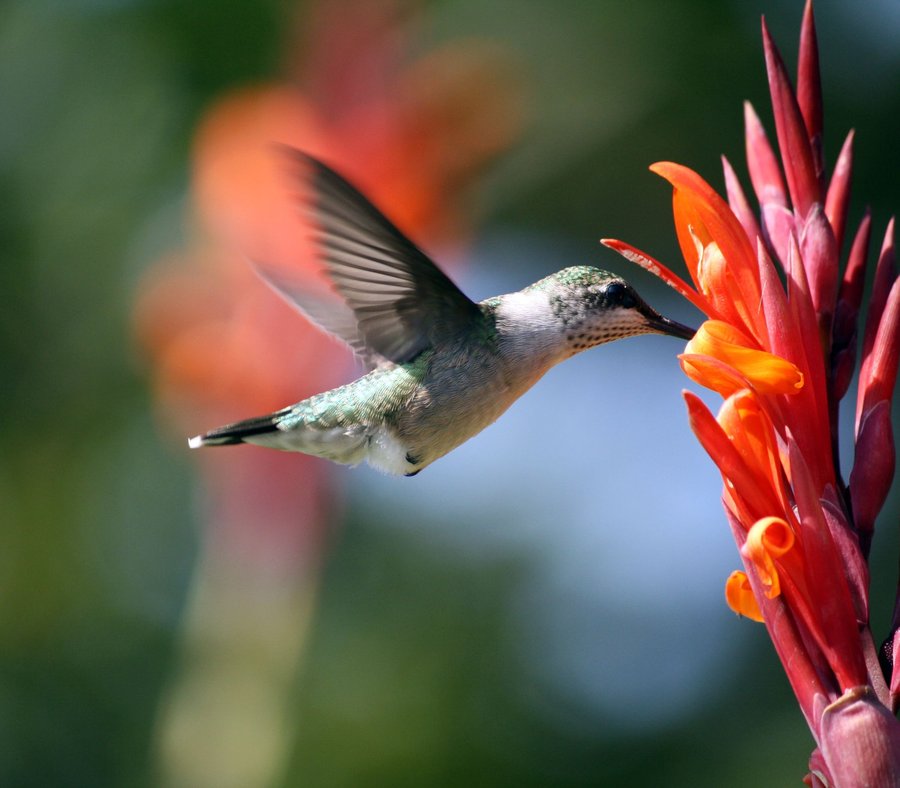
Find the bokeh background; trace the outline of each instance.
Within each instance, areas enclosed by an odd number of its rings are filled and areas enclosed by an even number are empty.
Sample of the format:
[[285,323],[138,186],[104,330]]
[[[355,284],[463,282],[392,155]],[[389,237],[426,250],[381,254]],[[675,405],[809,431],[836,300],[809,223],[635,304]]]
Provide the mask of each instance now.
[[[412,480],[249,448],[189,454],[185,436],[285,404],[356,375],[351,359],[256,282],[245,262],[249,254],[313,277],[271,139],[299,144],[338,162],[433,253],[473,298],[513,290],[568,264],[595,264],[624,273],[661,310],[687,323],[699,317],[656,282],[597,244],[601,235],[624,238],[674,264],[678,260],[666,186],[646,170],[660,158],[690,164],[718,186],[723,152],[743,172],[741,100],[751,99],[771,129],[758,25],[763,12],[789,63],[794,62],[802,3],[793,2],[461,0],[412,3],[262,0],[5,0],[0,18],[0,784],[12,786],[721,786],[797,785],[811,741],[762,628],[734,617],[724,605],[722,582],[738,562],[720,507],[718,477],[687,429],[674,339],[644,336],[582,355],[550,373],[498,423]],[[871,204],[878,234],[899,203],[900,7],[892,0],[816,3],[826,105],[826,151],[831,162],[848,128],[857,129],[854,219]],[[886,627],[895,582],[898,506],[894,493],[876,533],[873,591],[876,633]]]

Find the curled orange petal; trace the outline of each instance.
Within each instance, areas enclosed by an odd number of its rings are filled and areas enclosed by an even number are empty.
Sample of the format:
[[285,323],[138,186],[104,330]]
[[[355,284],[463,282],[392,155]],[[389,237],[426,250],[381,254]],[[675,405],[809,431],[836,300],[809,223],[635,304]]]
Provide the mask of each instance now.
[[689,358],[689,365],[684,365],[685,357],[698,356],[708,356],[725,364],[746,380],[749,387],[762,394],[794,394],[803,387],[804,377],[798,367],[785,359],[755,347],[755,343],[735,327],[721,321],[709,320],[702,324],[696,335],[687,344],[682,362],[686,374],[700,384],[729,396],[740,387],[728,384],[722,392],[716,385],[721,385],[720,376],[709,372],[711,365],[699,363],[696,358]]
[[746,542],[741,549],[742,555],[754,565],[761,581],[766,588],[766,596],[772,599],[781,593],[780,579],[774,561],[785,555],[794,545],[795,540],[793,531],[787,522],[780,517],[770,516],[759,520],[748,530]]
[[744,571],[736,570],[728,577],[725,586],[725,594],[728,605],[737,614],[751,619],[758,622],[762,622],[763,618],[758,604],[747,576]]

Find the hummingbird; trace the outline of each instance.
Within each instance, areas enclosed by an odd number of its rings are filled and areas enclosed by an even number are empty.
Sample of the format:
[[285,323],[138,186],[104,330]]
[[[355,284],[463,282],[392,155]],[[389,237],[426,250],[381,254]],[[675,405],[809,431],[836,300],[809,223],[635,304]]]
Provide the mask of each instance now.
[[384,472],[411,477],[490,425],[556,364],[594,346],[650,332],[689,340],[696,331],[659,314],[621,276],[590,266],[567,267],[519,291],[472,302],[435,264],[354,186],[327,165],[295,148],[286,152],[308,186],[315,244],[339,299],[326,303],[275,271],[257,265],[260,275],[312,322],[347,343],[370,371],[354,381],[267,414],[230,424],[190,438],[190,448],[246,443],[309,454],[351,466],[364,461]]

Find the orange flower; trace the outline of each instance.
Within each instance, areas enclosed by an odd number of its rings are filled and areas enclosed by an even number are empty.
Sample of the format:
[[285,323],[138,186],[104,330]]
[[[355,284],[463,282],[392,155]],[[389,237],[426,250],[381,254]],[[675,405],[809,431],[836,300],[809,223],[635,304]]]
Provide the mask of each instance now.
[[[864,770],[869,775],[898,773],[900,754],[891,742],[900,741],[900,726],[888,711],[900,704],[900,659],[882,674],[868,620],[868,573],[866,564],[874,520],[884,503],[895,466],[890,408],[900,357],[900,284],[894,267],[893,222],[889,224],[879,262],[864,336],[857,408],[855,459],[848,487],[837,464],[837,407],[852,377],[870,223],[867,215],[858,229],[842,275],[838,253],[845,229],[852,158],[851,134],[828,180],[821,148],[822,115],[816,42],[811,6],[808,2],[802,25],[798,85],[796,92],[764,24],[763,35],[780,159],[770,146],[758,116],[748,104],[745,109],[748,168],[760,210],[757,219],[730,164],[724,160],[727,203],[696,172],[666,161],[650,168],[672,184],[675,229],[692,285],[650,256],[625,242],[607,239],[602,242],[659,276],[709,317],[679,357],[687,377],[725,397],[717,417],[693,393],[685,392],[691,428],[723,476],[723,502],[745,567],[726,580],[726,600],[733,611],[765,624],[825,760],[815,753],[811,763],[825,775],[850,773],[835,760],[842,746],[858,747],[849,721],[835,727],[822,709],[850,693],[868,693],[885,714],[871,714],[878,726],[858,736],[882,737],[876,750],[892,764]],[[900,595],[887,643],[900,643]],[[887,784],[867,778],[846,785]]]
[[735,378],[730,375],[723,376],[720,365],[707,363],[714,360],[727,367],[730,373],[735,372],[743,384],[739,388],[749,387],[762,394],[793,394],[802,388],[804,379],[801,371],[792,363],[767,351],[754,348],[754,343],[735,326],[718,320],[708,320],[702,324],[680,357],[684,371],[693,380],[716,391],[726,397],[735,392]]

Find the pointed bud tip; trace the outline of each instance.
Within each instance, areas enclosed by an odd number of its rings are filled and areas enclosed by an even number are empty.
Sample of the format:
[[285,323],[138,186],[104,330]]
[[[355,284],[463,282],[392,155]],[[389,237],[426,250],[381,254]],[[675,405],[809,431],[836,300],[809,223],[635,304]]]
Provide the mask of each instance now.
[[669,178],[668,173],[686,168],[674,162],[662,160],[651,164],[648,169],[655,174],[660,176],[668,180]]
[[764,45],[768,46],[772,44],[771,37],[768,28],[765,13],[760,16],[761,29],[764,40]]
[[203,435],[197,435],[188,439],[188,444],[189,448],[194,449],[202,447],[204,443]]

